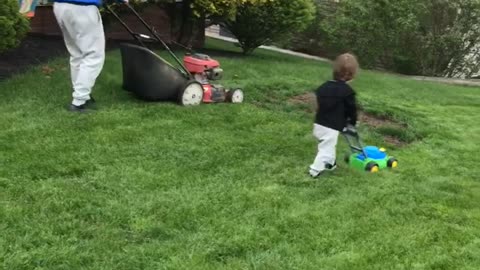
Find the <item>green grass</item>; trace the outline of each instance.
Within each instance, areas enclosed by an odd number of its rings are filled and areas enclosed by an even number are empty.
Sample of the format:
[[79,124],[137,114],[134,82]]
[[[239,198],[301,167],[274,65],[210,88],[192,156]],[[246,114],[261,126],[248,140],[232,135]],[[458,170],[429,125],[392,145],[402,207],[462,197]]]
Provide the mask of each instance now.
[[[368,112],[393,118],[407,125],[407,131],[386,131],[404,136],[412,143],[402,148],[386,145],[380,132],[361,124],[361,130],[367,143],[387,147],[400,161],[400,169],[374,175],[353,171],[344,166],[314,182],[306,176],[306,168],[314,158],[316,146],[311,131],[313,116],[297,105],[289,104],[289,98],[310,91],[330,77],[330,68],[325,64],[260,50],[250,57],[241,57],[233,46],[209,40],[209,53],[220,60],[226,72],[224,84],[242,86],[246,93],[246,103],[239,106],[223,104],[186,108],[166,103],[146,103],[135,100],[121,89],[121,72],[119,52],[111,52],[95,90],[100,110],[92,115],[72,115],[63,108],[71,100],[66,59],[60,59],[48,64],[56,70],[48,78],[37,68],[0,84],[0,269],[12,270],[31,269],[308,269],[480,269],[480,89],[449,86],[408,80],[377,72],[363,71],[354,83],[361,104]],[[347,150],[345,143],[340,141],[339,156]]]

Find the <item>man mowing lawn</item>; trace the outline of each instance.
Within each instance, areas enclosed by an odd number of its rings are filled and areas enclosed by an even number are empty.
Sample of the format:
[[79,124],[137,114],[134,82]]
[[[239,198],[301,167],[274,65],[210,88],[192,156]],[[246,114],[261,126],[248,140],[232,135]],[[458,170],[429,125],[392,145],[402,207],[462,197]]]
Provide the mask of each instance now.
[[313,133],[319,142],[317,155],[313,163],[310,167],[310,175],[315,178],[326,170],[332,170],[336,169],[336,147],[338,140],[339,133],[347,127],[354,131],[357,119],[357,112],[355,94],[354,90],[347,83],[355,78],[359,65],[356,57],[350,54],[342,54],[335,60],[333,74],[334,79],[325,83],[316,91],[317,101],[317,111]]
[[[71,77],[73,88],[73,100],[68,109],[73,112],[87,112],[95,102],[91,95],[92,89],[98,76],[103,68],[105,56],[105,38],[101,16],[98,7],[102,5],[102,0],[55,0],[54,9],[55,16],[63,34],[65,44],[70,54],[70,59]],[[121,0],[120,2],[128,3],[128,0]]]

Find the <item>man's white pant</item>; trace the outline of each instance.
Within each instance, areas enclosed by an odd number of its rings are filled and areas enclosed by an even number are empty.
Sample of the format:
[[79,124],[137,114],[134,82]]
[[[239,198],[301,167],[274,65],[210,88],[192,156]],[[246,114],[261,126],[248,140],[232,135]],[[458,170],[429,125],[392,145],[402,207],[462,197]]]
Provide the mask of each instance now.
[[105,38],[101,16],[97,7],[93,5],[85,6],[66,3],[54,3],[54,10],[55,16],[63,34],[65,44],[70,54],[70,58],[71,78],[74,91],[72,104],[78,106],[83,105],[86,101],[90,99],[92,88],[103,67],[105,56]]
[[313,133],[315,137],[319,141],[318,148],[318,152],[313,164],[310,167],[310,169],[317,173],[319,173],[325,170],[327,164],[335,165],[336,155],[336,146],[338,141],[339,131],[322,126],[323,125],[314,124],[314,128]]

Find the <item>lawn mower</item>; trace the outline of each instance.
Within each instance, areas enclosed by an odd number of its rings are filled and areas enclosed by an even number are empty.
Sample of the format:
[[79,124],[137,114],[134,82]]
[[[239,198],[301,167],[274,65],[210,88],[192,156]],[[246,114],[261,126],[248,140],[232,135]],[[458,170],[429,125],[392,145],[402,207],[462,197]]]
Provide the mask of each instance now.
[[[244,92],[239,88],[227,89],[221,85],[209,83],[221,79],[223,75],[219,62],[204,54],[190,53],[185,56],[182,63],[165,42],[160,38],[155,29],[150,26],[131,5],[125,3],[126,7],[131,11],[150,32],[152,36],[133,32],[130,28],[109,5],[105,5],[106,9],[115,17],[140,45],[128,44],[121,44],[121,50],[123,74],[123,88],[131,92],[141,99],[149,101],[175,101],[184,106],[193,106],[205,103],[217,103],[221,102],[242,103],[244,99]],[[174,66],[148,48],[145,42],[158,42],[168,51],[179,67]]]
[[360,170],[375,173],[387,168],[394,168],[398,167],[398,160],[393,157],[389,156],[384,148],[380,148],[375,146],[369,146],[363,147],[359,134],[355,131],[347,131],[349,130],[343,132],[344,137],[345,137],[350,148],[352,153],[346,154],[345,159],[346,163],[351,167]]

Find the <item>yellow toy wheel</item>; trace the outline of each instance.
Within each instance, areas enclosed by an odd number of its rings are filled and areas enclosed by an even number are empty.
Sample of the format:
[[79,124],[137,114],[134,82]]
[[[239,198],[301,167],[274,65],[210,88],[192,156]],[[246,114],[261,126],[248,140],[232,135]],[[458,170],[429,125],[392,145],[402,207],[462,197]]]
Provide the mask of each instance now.
[[397,168],[398,166],[398,160],[397,160],[394,158],[390,158],[387,163],[387,166],[390,168]]
[[373,173],[376,173],[380,171],[380,169],[379,165],[374,162],[369,162],[366,166],[366,168],[365,166],[366,171]]

